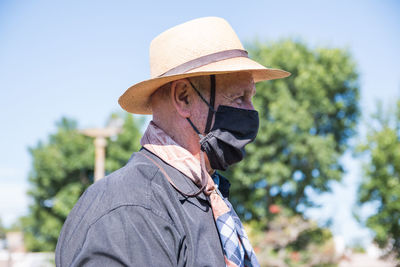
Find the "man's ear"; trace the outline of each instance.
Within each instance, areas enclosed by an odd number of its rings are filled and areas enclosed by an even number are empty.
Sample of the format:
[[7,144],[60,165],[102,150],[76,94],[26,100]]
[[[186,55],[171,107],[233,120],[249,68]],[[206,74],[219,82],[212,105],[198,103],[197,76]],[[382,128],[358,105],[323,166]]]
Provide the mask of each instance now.
[[191,90],[189,81],[186,79],[181,79],[172,82],[171,85],[170,97],[173,104],[179,115],[180,115],[185,118],[186,118],[190,117],[191,113],[190,112],[192,91]]

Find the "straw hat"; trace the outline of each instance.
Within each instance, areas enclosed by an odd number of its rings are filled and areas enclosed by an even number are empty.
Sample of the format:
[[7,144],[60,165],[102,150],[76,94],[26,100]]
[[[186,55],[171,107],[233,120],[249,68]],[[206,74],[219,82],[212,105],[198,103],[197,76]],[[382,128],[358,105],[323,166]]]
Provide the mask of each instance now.
[[290,73],[282,70],[267,68],[256,62],[248,58],[247,53],[244,49],[238,37],[228,22],[221,18],[215,17],[206,17],[193,20],[174,27],[162,33],[151,42],[150,49],[150,59],[151,79],[143,81],[134,85],[127,89],[119,99],[119,103],[123,109],[131,113],[142,114],[152,114],[150,97],[158,88],[167,83],[179,79],[196,76],[237,72],[250,72],[253,76],[254,82],[269,80],[287,77]]

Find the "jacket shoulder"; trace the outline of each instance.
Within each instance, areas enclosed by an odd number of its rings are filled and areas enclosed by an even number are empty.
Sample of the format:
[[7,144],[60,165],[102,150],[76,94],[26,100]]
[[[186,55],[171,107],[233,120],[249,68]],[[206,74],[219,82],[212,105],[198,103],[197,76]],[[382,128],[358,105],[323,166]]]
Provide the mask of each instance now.
[[141,153],[134,153],[126,165],[103,178],[89,187],[79,201],[80,202],[90,202],[90,205],[95,207],[91,209],[93,212],[100,213],[110,210],[122,205],[136,205],[148,207],[152,189],[151,186],[152,181],[159,171],[158,168],[145,159]]
[[152,181],[158,172],[158,168],[152,164],[140,153],[134,153],[126,165],[103,178],[90,186],[85,191],[69,214],[64,224],[58,240],[56,251],[56,260],[61,260],[61,257],[74,257],[77,250],[83,243],[90,226],[111,211],[128,206],[137,206],[142,208],[151,212],[152,208],[152,189],[151,187]]

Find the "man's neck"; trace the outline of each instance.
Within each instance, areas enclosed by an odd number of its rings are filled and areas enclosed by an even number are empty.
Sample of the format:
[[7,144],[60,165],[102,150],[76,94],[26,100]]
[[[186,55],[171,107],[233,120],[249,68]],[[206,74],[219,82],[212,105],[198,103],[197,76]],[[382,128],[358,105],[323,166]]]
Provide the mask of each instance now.
[[[200,161],[200,155],[201,151],[200,148],[199,137],[189,125],[183,125],[169,120],[170,123],[158,120],[153,117],[153,122],[160,128],[179,145],[187,150],[196,158]],[[206,153],[204,153],[205,164],[207,171],[210,175],[214,173],[214,171],[211,167]]]

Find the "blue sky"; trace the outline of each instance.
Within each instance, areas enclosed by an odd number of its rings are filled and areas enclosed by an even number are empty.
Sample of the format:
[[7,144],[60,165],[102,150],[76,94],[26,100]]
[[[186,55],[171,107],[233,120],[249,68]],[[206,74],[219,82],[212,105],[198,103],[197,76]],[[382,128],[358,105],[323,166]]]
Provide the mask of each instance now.
[[[0,0],[0,115],[0,205],[0,216],[6,224],[10,224],[16,217],[26,212],[28,200],[24,193],[28,189],[27,176],[32,162],[27,148],[46,138],[55,128],[55,122],[64,116],[77,119],[82,127],[103,126],[110,112],[121,110],[117,103],[118,96],[131,85],[149,77],[148,48],[150,41],[157,35],[168,28],[191,19],[206,16],[219,16],[228,20],[244,43],[254,40],[276,40],[289,37],[299,38],[311,45],[348,48],[357,62],[360,74],[361,104],[365,122],[369,113],[373,112],[377,99],[390,106],[400,95],[400,2],[396,1],[194,1],[41,1],[14,1]],[[333,217],[332,229],[336,235],[343,235],[347,243],[355,239],[368,239],[368,232],[355,223],[350,215],[357,183],[361,176],[359,160],[346,153],[343,159],[347,172],[342,184],[333,184],[333,193],[313,197],[323,205],[321,209],[307,211],[308,216],[320,221]]]

